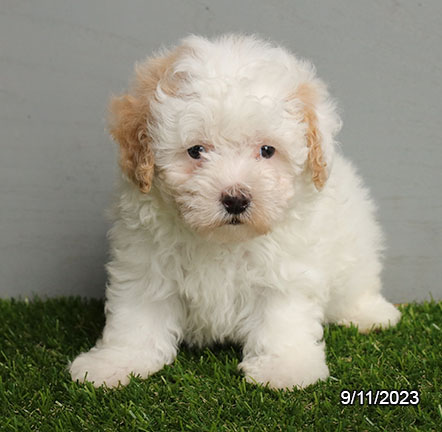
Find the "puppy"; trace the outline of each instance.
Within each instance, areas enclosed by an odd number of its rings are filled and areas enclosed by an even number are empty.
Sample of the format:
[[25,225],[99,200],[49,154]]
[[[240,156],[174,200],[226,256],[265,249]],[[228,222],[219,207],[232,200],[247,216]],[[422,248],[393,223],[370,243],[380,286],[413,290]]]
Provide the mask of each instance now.
[[94,386],[128,384],[130,374],[147,377],[174,361],[181,340],[196,346],[228,341],[241,344],[243,351],[242,370],[250,382],[266,384],[274,388],[304,387],[328,377],[322,323],[355,324],[361,332],[396,324],[401,315],[380,293],[382,234],[375,217],[373,202],[350,162],[337,152],[335,138],[342,125],[326,88],[309,62],[297,59],[286,50],[252,36],[228,35],[211,40],[195,36],[185,38],[177,48],[164,52],[136,66],[136,77],[129,92],[111,100],[110,132],[120,146],[120,163],[123,174],[113,227],[110,231],[111,260],[107,267],[109,278],[106,294],[106,323],[102,337],[93,349],[78,356],[70,365],[72,379],[93,381]]

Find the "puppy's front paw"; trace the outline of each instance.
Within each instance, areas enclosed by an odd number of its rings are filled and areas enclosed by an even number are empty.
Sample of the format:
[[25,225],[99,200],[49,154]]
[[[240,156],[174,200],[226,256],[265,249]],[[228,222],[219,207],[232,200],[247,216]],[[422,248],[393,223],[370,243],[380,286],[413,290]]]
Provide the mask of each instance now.
[[151,362],[141,353],[132,353],[110,348],[92,348],[89,352],[80,354],[69,366],[69,370],[74,381],[78,380],[81,382],[88,381],[93,383],[96,388],[104,384],[109,387],[115,387],[120,384],[125,385],[129,383],[131,373],[136,376],[140,376],[145,378],[161,369],[163,365],[159,363],[155,364]]
[[315,346],[314,349],[304,350],[306,351],[293,349],[282,354],[278,355],[267,355],[252,357],[244,360],[239,366],[244,372],[247,380],[252,383],[267,384],[272,388],[285,389],[292,389],[293,387],[304,388],[314,383],[319,380],[325,380],[329,375],[329,371],[325,361],[324,349],[320,346]]

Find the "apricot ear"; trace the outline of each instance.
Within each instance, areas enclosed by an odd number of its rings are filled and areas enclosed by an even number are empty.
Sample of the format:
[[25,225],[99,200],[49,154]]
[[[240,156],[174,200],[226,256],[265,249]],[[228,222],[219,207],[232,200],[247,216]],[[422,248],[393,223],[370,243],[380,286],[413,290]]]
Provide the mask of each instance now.
[[123,172],[144,192],[149,192],[152,182],[154,167],[154,160],[150,145],[150,141],[147,129],[147,126],[150,119],[150,110],[147,101],[143,105],[140,99],[130,94],[126,94],[111,99],[110,108],[111,117],[110,122],[110,131],[112,136],[120,144],[120,166]]
[[148,127],[154,120],[151,111],[151,102],[155,99],[158,86],[161,86],[161,90],[168,95],[172,95],[176,92],[178,76],[173,74],[173,66],[179,55],[183,50],[179,48],[162,56],[148,59],[143,63],[136,66],[136,76],[133,84],[128,93],[111,99],[109,107],[110,114],[109,127],[112,136],[120,145],[120,166],[122,170],[133,183],[138,186],[141,191],[147,193],[151,188],[154,172],[154,156],[151,147],[152,138]]
[[312,180],[315,186],[318,190],[322,189],[328,177],[328,168],[324,156],[322,143],[323,139],[318,123],[318,119],[316,111],[316,107],[318,103],[318,95],[313,85],[307,83],[303,83],[297,88],[295,97],[302,102],[303,120],[307,124],[306,137],[307,145],[309,149],[308,158],[308,164],[312,174]]

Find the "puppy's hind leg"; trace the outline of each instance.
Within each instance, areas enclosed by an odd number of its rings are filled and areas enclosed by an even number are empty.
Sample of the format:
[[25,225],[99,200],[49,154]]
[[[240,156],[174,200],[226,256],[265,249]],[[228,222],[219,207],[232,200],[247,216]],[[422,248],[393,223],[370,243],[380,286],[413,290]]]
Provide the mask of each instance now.
[[178,345],[182,337],[182,322],[183,310],[179,299],[172,295],[165,299],[149,300],[143,296],[133,295],[136,291],[140,292],[139,287],[133,286],[129,288],[121,289],[110,288],[106,305],[106,324],[102,337],[90,351],[79,355],[69,366],[70,372],[73,380],[93,382],[96,387],[105,384],[109,387],[128,384],[130,373],[145,378],[161,369],[166,364],[170,364],[175,359]]
[[374,329],[386,328],[397,324],[401,315],[398,309],[381,295],[380,290],[380,281],[378,277],[370,280],[363,277],[359,277],[355,274],[354,280],[349,283],[344,289],[332,290],[330,301],[326,309],[326,321],[333,322],[342,325],[349,326],[352,324],[358,327],[359,332],[367,332]]

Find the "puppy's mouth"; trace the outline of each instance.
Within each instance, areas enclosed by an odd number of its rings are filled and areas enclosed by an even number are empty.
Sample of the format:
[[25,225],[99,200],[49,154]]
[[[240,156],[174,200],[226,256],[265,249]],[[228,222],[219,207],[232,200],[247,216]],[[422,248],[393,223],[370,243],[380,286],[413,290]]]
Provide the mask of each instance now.
[[244,223],[239,219],[241,218],[235,217],[231,218],[227,223],[229,225],[240,225]]

